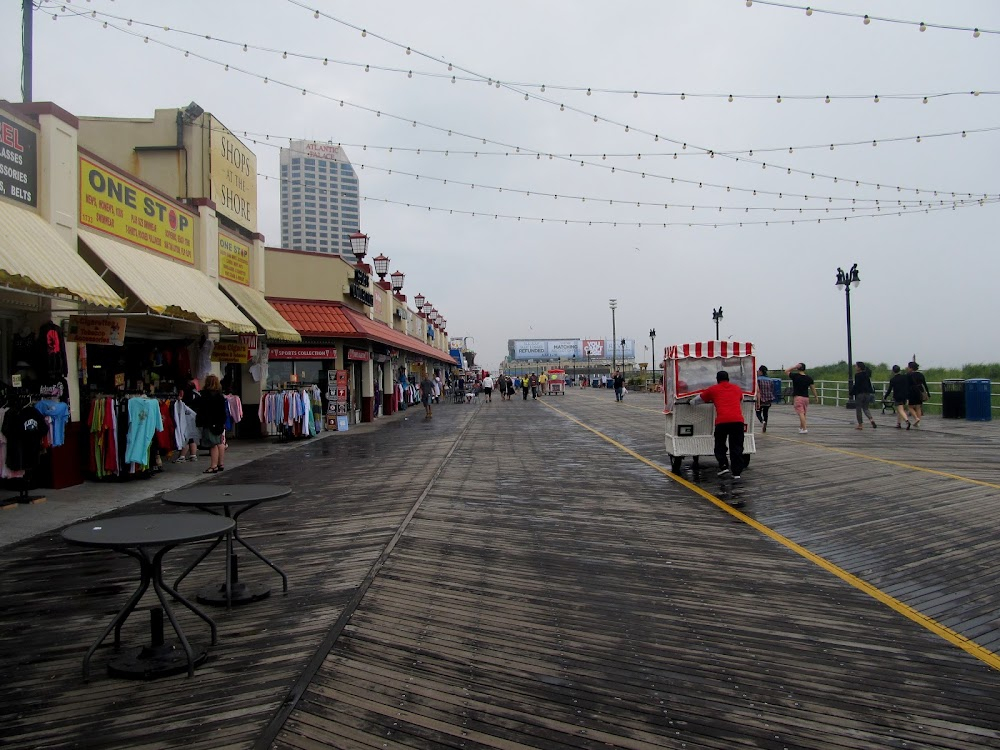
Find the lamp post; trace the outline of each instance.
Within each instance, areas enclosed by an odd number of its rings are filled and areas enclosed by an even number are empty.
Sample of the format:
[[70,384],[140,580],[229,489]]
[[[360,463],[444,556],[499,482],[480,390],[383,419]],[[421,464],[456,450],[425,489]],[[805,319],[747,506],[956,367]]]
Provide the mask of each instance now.
[[[860,282],[857,262],[845,273],[841,268],[837,268],[836,287],[845,291],[846,311],[848,358],[847,364],[848,370],[848,394],[853,390],[853,371],[851,325],[850,291],[852,286],[856,288]],[[849,395],[846,406],[850,409],[855,409],[854,398]]]
[[405,277],[405,273],[398,271],[391,273],[391,285],[393,290],[397,295],[400,294],[404,285]]
[[590,385],[591,377],[590,357],[591,355],[590,350],[588,347],[585,352],[587,360],[587,375],[588,385]]
[[576,360],[577,356],[575,352],[572,356],[573,364],[573,384],[577,386],[576,365]]
[[712,316],[715,323],[715,336],[716,340],[719,340],[719,324],[723,317],[723,311],[721,305],[717,310],[713,308]]
[[356,262],[359,264],[364,264],[364,257],[367,253],[369,238],[367,234],[358,232],[349,235],[349,239],[353,253],[356,258]]
[[655,346],[655,342],[656,332],[655,328],[651,328],[649,332],[649,336],[651,340],[652,356],[652,374],[653,386],[656,387],[656,358],[657,358]]
[[622,370],[624,375],[625,366],[626,362],[625,357],[625,353],[626,341],[623,337],[620,342],[622,353]]
[[615,316],[615,312],[618,304],[616,299],[610,299],[609,304],[612,314],[613,335],[612,336],[612,355],[613,360],[612,365],[612,371],[616,371],[616,365],[615,361],[616,351],[615,343],[616,339]]

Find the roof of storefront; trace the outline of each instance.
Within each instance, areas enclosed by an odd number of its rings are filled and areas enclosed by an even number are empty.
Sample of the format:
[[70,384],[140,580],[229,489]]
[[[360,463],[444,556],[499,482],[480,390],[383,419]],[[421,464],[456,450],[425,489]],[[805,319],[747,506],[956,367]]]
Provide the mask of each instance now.
[[259,324],[269,340],[288,342],[301,342],[301,336],[267,301],[262,293],[255,289],[224,279],[219,279],[220,286],[248,316]]
[[453,362],[452,358],[446,353],[382,323],[371,319],[341,303],[322,301],[281,300],[268,298],[268,302],[303,336],[326,337],[369,340],[443,362]]
[[15,290],[75,298],[102,307],[118,309],[124,308],[125,302],[86,262],[52,225],[31,211],[0,201],[0,285]]
[[168,316],[219,324],[233,332],[244,333],[256,333],[256,326],[232,304],[211,278],[194,268],[174,262],[100,234],[81,229],[78,236],[98,257],[152,312]]

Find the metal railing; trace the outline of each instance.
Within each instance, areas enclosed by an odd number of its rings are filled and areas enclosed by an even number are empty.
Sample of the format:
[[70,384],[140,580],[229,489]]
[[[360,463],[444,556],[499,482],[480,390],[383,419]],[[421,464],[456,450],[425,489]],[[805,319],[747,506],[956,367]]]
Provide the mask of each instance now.
[[[835,381],[821,380],[814,383],[821,404],[835,406],[846,406],[848,399],[848,384],[843,381]],[[932,382],[927,383],[930,400],[922,405],[924,410],[927,414],[941,414],[942,404],[942,382]],[[1000,416],[1000,383],[991,382],[991,414]],[[880,403],[888,385],[888,381],[873,381],[876,403]],[[782,378],[782,394],[786,402],[791,402],[791,382]]]

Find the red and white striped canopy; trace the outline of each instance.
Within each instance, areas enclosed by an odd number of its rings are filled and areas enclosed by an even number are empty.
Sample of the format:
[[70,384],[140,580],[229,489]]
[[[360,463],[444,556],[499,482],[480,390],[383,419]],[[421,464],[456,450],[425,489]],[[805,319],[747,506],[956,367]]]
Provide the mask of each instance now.
[[753,344],[748,342],[727,341],[711,341],[673,345],[666,348],[667,359],[705,358],[727,358],[753,355]]

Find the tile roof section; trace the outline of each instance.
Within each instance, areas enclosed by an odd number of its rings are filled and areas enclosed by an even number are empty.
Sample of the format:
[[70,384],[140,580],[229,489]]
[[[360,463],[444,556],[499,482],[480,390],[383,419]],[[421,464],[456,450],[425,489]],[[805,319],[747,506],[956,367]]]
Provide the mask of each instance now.
[[454,361],[447,353],[426,344],[404,333],[395,330],[383,323],[371,320],[366,316],[340,303],[323,301],[308,301],[267,298],[269,303],[304,337],[311,336],[333,337],[373,341],[450,364]]

